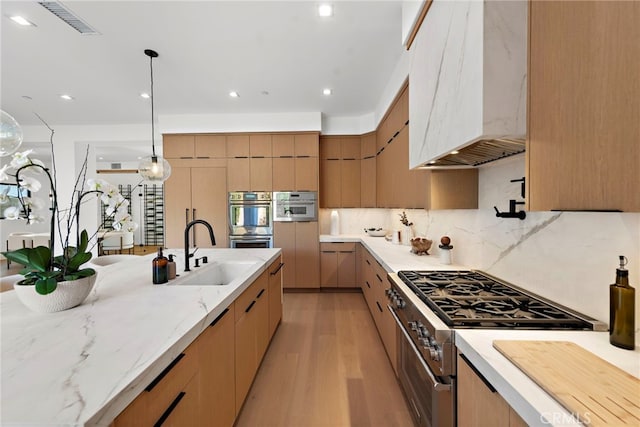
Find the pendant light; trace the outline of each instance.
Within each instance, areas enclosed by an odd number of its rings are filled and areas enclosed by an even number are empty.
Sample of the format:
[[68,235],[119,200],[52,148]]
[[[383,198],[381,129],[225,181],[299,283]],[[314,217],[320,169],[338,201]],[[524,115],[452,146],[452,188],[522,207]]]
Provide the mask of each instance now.
[[138,169],[140,174],[145,181],[156,183],[164,182],[171,175],[171,166],[163,157],[156,154],[155,149],[154,107],[153,74],[153,58],[159,57],[156,51],[149,49],[143,51],[150,59],[151,88],[150,93],[151,105],[152,155],[145,157],[140,160]]

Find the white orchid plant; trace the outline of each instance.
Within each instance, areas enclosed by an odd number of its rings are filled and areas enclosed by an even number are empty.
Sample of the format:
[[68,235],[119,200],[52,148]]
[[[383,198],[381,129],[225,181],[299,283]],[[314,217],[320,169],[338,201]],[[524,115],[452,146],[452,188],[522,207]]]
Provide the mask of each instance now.
[[[6,191],[0,195],[0,204],[4,203],[3,214],[6,220],[26,220],[27,224],[45,221],[43,210],[50,210],[50,232],[49,247],[24,248],[2,253],[7,259],[26,266],[20,272],[25,278],[19,284],[24,285],[35,285],[36,292],[45,295],[55,291],[58,282],[73,280],[94,275],[96,270],[80,267],[93,257],[88,247],[90,238],[86,230],[79,231],[79,216],[84,197],[90,195],[99,196],[102,202],[107,205],[106,213],[107,219],[113,219],[113,228],[117,230],[133,231],[138,228],[128,212],[129,203],[120,193],[117,187],[101,179],[86,179],[87,169],[87,160],[86,156],[74,186],[69,209],[60,209],[58,205],[58,192],[56,181],[55,159],[53,155],[53,129],[49,128],[51,133],[52,170],[48,169],[41,161],[31,158],[32,150],[15,153],[10,163],[0,168],[0,181],[6,181],[13,178],[19,187],[31,193],[19,191],[17,196],[18,204],[10,203]],[[45,175],[50,184],[49,204],[35,197],[27,197],[26,194],[38,192],[43,186],[37,178],[38,175]],[[54,256],[56,236],[60,239],[63,254]],[[75,228],[75,247],[70,244],[71,234]],[[86,182],[85,190],[82,187],[82,182]]]

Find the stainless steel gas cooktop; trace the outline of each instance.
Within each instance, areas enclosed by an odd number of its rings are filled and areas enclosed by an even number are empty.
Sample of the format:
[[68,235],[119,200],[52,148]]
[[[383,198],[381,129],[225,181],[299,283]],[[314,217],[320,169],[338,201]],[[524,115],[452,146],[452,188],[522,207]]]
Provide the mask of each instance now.
[[601,328],[594,325],[594,321],[525,291],[479,271],[468,271],[398,271],[399,278],[449,326],[455,328],[506,328],[539,329],[592,330]]

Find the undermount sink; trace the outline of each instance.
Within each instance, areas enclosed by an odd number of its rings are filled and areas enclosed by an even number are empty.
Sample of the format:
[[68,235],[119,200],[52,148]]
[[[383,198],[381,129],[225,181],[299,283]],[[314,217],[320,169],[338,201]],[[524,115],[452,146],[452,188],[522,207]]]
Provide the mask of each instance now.
[[193,268],[191,272],[184,274],[184,277],[179,277],[167,284],[179,286],[185,285],[204,286],[210,285],[217,286],[222,286],[227,285],[235,281],[236,279],[244,277],[246,272],[258,263],[255,261],[214,261],[197,268]]

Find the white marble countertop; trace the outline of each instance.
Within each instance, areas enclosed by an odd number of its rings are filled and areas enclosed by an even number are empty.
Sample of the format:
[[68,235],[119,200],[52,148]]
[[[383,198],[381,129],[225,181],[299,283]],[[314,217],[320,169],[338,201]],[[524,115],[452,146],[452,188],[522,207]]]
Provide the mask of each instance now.
[[[610,345],[608,332],[570,331],[553,331],[543,330],[533,331],[511,330],[456,329],[455,341],[456,345],[524,420],[531,426],[556,426],[581,425],[559,403],[531,380],[518,368],[493,348],[493,341],[506,339],[519,340],[544,340],[571,341],[640,379],[640,347],[636,346],[635,351],[624,350]],[[410,252],[410,246],[395,245],[381,237],[372,237],[364,235],[320,235],[320,242],[361,242],[387,271],[395,272],[406,269],[422,269],[426,270],[447,269],[469,269],[465,265],[441,265],[438,255],[418,256]],[[419,303],[418,298],[409,294],[414,303]]]
[[[456,330],[456,346],[530,426],[573,426],[582,425],[550,395],[537,385],[519,369],[493,347],[493,340],[528,340],[571,341],[601,358],[640,379],[640,349],[637,345],[635,351],[625,350],[610,345],[608,332],[568,331],[528,331],[506,330]],[[566,369],[573,369],[570,365]]]
[[119,413],[231,303],[278,257],[281,249],[199,249],[197,256],[208,255],[210,265],[215,261],[257,261],[237,281],[225,286],[211,286],[177,285],[179,279],[187,279],[190,273],[183,273],[183,248],[164,252],[177,254],[177,270],[181,277],[164,285],[152,285],[151,262],[155,255],[138,257],[105,267],[97,267],[98,275],[93,291],[83,304],[70,310],[49,314],[35,314],[22,305],[13,290],[0,294],[1,338],[1,426],[108,426]]
[[445,265],[440,262],[440,258],[436,255],[438,250],[436,242],[433,243],[432,247],[429,251],[430,255],[417,255],[411,252],[411,246],[394,244],[388,241],[383,237],[373,237],[363,234],[355,234],[351,235],[320,235],[320,243],[341,242],[358,242],[362,243],[383,267],[388,271],[396,272],[409,269],[441,270],[469,269],[461,265],[453,264]]

